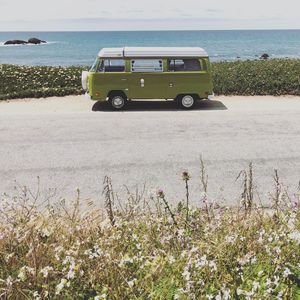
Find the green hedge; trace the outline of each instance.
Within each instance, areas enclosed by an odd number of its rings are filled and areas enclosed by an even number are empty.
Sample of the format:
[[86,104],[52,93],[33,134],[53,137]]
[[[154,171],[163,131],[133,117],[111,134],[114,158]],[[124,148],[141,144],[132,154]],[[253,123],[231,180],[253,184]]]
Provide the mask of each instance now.
[[40,67],[8,65],[0,65],[0,99],[5,100],[5,99],[24,98],[34,98],[56,96],[60,96],[81,94],[84,92],[81,87],[81,73],[84,67],[54,67],[44,66]]
[[[292,59],[275,59],[263,61],[259,60],[253,61],[220,62],[212,64],[213,72],[214,90],[217,95],[288,95],[300,95],[300,60]],[[0,99],[4,100],[7,99],[19,98],[59,96],[82,94],[84,93],[81,87],[81,72],[88,67],[40,67],[8,65],[0,65]]]
[[214,89],[216,94],[231,95],[300,95],[300,60],[293,59],[293,60],[284,59],[284,60],[275,59],[273,60],[260,61],[262,60],[250,61],[222,62],[213,64]]

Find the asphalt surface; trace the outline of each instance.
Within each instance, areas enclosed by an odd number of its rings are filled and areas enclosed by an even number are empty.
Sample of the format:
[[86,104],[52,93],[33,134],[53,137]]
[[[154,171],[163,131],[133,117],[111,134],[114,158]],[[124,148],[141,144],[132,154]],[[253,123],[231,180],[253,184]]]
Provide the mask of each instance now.
[[218,97],[214,100],[198,103],[193,111],[180,111],[172,103],[162,102],[137,102],[130,105],[126,112],[111,112],[106,104],[90,103],[81,96],[37,100],[0,102],[0,193],[15,194],[14,185],[25,185],[35,191],[37,187],[37,179],[39,175],[41,191],[46,195],[49,188],[55,191],[55,198],[65,197],[70,200],[76,196],[76,187],[80,188],[82,197],[89,198],[102,203],[102,182],[105,175],[111,176],[116,193],[122,202],[126,197],[124,185],[134,192],[137,186],[141,191],[146,183],[145,197],[162,187],[170,201],[177,202],[184,198],[185,192],[181,172],[188,169],[192,177],[190,183],[190,195],[193,203],[198,204],[201,198],[200,177],[200,155],[204,160],[208,175],[208,188],[210,198],[231,203],[238,201],[241,190],[241,182],[236,180],[237,175],[252,162],[254,166],[254,175],[257,193],[262,200],[267,203],[274,184],[272,177],[274,169],[278,169],[281,180],[288,186],[291,192],[296,191],[300,177],[300,97]]

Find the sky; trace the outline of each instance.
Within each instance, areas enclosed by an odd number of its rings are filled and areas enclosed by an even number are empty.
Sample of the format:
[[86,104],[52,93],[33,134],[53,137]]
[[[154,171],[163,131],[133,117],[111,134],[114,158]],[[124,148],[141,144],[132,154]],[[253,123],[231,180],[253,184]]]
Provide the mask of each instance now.
[[300,0],[287,0],[283,1],[269,0],[211,0],[207,1],[197,0],[185,0],[181,1],[171,0],[114,0],[108,1],[92,0],[0,0],[0,31],[43,31],[118,30],[177,30],[192,29],[196,30],[249,29],[300,29]]

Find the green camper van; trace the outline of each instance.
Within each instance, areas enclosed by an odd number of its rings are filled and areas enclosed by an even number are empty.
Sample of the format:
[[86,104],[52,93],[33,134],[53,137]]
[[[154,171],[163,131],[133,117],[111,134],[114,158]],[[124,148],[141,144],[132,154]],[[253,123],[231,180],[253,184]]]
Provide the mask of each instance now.
[[207,53],[204,49],[196,47],[126,47],[122,48],[104,48],[100,51],[96,60],[89,72],[85,71],[82,74],[82,85],[86,92],[86,97],[96,101],[108,101],[114,110],[124,109],[128,101],[139,99],[154,99],[175,100],[184,109],[190,109],[194,106],[196,101],[202,99],[208,99],[213,93],[213,88],[210,61]]

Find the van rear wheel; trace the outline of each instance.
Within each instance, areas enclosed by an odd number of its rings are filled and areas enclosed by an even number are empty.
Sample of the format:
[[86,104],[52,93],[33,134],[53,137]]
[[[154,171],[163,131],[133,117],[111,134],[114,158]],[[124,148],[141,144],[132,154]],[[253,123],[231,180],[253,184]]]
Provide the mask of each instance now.
[[119,110],[123,109],[126,105],[127,99],[122,95],[114,95],[109,98],[109,100],[110,106],[115,110]]
[[180,96],[178,100],[179,100],[179,104],[182,109],[192,109],[194,107],[196,100],[194,96],[190,95],[183,95],[181,96]]

